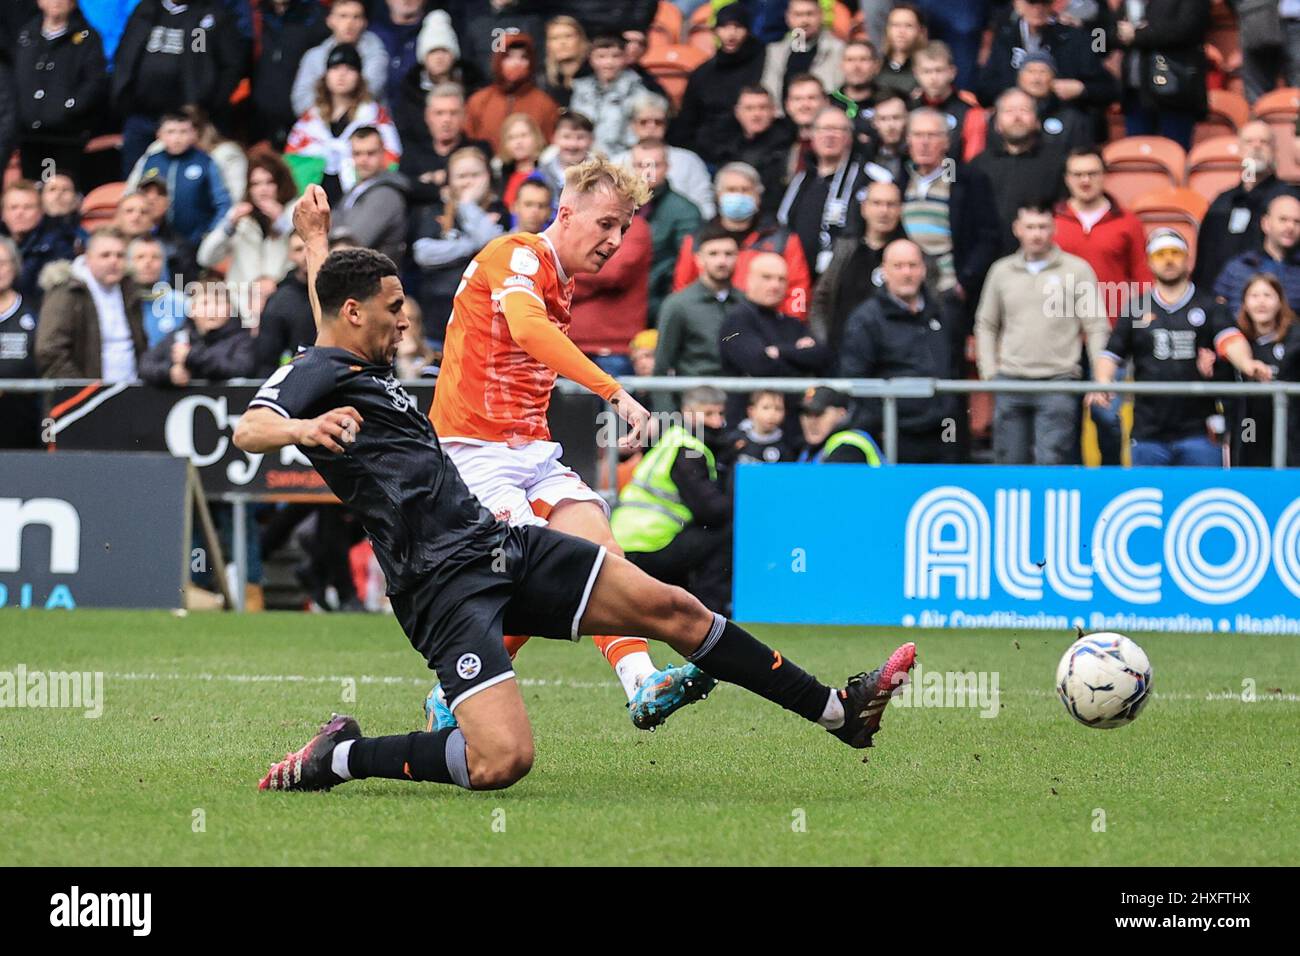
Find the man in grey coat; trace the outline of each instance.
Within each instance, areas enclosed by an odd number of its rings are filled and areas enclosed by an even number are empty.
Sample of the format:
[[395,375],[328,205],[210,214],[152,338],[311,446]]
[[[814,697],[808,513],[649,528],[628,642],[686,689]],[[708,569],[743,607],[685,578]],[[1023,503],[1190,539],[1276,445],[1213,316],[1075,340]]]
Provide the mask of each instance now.
[[374,127],[360,127],[350,138],[356,183],[342,198],[335,219],[336,228],[347,234],[358,246],[381,252],[397,263],[401,263],[406,245],[407,201],[409,186],[404,176],[386,168],[384,145],[380,134]]

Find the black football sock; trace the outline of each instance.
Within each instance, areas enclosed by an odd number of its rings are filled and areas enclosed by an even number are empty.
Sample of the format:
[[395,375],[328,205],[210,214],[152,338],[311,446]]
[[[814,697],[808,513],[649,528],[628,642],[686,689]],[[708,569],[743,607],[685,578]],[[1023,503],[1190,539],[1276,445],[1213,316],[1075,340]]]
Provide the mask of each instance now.
[[471,790],[467,765],[465,739],[459,728],[454,727],[432,732],[413,732],[408,734],[358,739],[353,742],[347,756],[347,770],[355,780],[373,777],[454,784]]
[[741,686],[815,723],[823,717],[831,690],[776,651],[759,641],[738,625],[715,613],[713,625],[701,646],[689,659],[714,678]]

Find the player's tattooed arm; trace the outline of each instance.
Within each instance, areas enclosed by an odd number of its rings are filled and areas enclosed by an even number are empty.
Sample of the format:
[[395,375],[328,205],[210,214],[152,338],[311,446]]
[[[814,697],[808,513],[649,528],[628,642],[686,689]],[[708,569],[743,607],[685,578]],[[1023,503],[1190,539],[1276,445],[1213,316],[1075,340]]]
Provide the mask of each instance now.
[[306,447],[319,447],[340,454],[345,450],[343,446],[354,442],[363,419],[354,407],[346,406],[328,411],[313,419],[289,419],[267,407],[251,408],[241,416],[234,435],[234,444],[243,451],[254,454],[264,454],[291,445]]
[[327,196],[319,185],[309,185],[294,210],[293,219],[295,230],[304,241],[307,261],[307,285],[315,326],[319,331],[321,324],[321,311],[315,284],[317,274],[329,253],[328,242],[331,214]]

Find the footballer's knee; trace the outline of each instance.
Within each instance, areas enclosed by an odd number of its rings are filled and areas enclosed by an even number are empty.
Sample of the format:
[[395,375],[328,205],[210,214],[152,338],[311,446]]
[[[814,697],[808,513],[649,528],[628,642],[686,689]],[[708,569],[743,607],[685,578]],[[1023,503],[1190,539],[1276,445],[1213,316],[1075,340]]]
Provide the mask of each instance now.
[[514,742],[508,746],[496,748],[473,761],[470,772],[470,779],[474,790],[491,790],[507,788],[520,780],[530,772],[534,761],[534,747],[531,738]]
[[713,615],[696,597],[682,587],[662,584],[656,592],[648,610],[659,632],[657,636],[681,653],[690,653],[702,643],[712,623]]

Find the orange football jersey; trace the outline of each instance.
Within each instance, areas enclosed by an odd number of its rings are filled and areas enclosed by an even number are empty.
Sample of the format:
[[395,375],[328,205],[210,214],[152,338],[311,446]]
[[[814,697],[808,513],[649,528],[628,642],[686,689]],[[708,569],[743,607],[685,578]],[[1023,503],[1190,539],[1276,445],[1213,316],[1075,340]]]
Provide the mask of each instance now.
[[511,295],[528,295],[540,300],[551,323],[567,334],[574,283],[572,277],[562,277],[549,241],[540,235],[518,232],[493,239],[466,267],[453,301],[452,314],[446,329],[443,357],[430,416],[438,435],[445,439],[464,438],[515,445],[551,438],[546,415],[557,373],[525,352],[515,343],[502,310],[502,298]]

